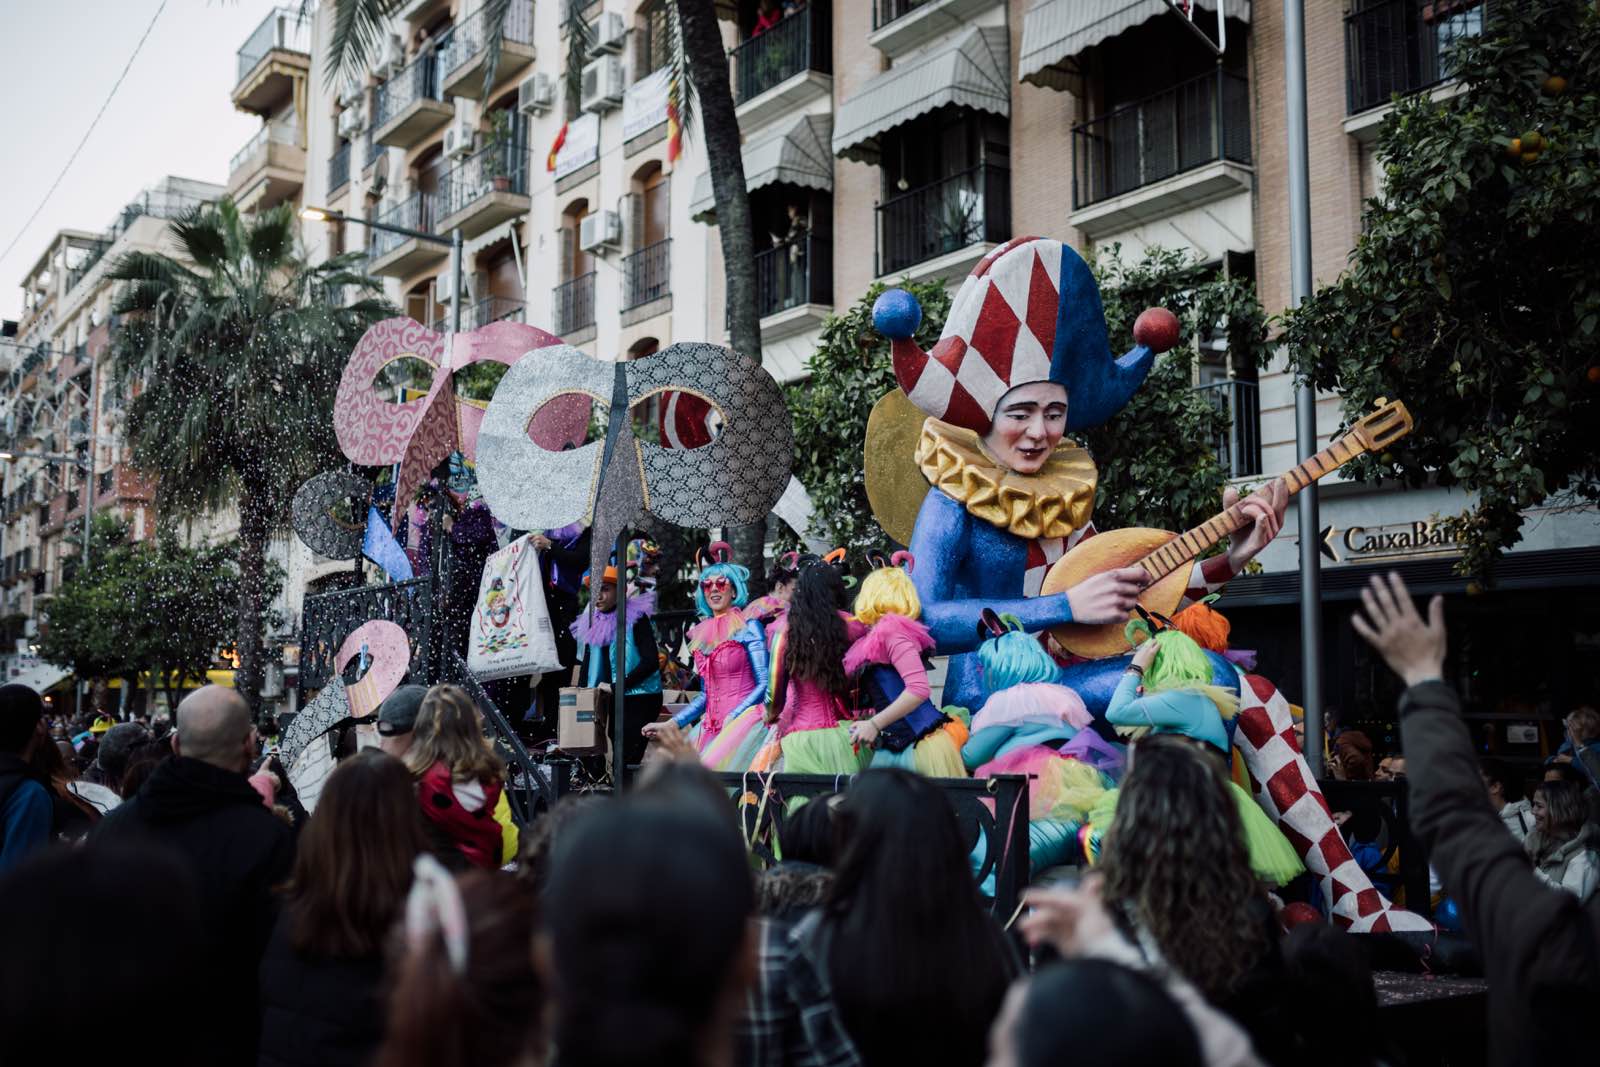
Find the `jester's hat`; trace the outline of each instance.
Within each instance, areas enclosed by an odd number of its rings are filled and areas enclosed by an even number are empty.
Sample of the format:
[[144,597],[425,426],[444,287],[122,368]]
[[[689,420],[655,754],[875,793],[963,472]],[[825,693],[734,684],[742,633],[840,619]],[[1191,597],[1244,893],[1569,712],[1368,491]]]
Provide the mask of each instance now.
[[873,307],[874,327],[891,339],[895,372],[901,388],[917,407],[932,417],[983,434],[989,430],[996,407],[1007,392],[1020,385],[1049,380],[1067,387],[1069,431],[1102,424],[1120,410],[1146,377],[1156,352],[1170,348],[1177,340],[1177,320],[1171,313],[1157,308],[1144,312],[1134,327],[1136,346],[1118,360],[1110,354],[1103,308],[1094,274],[1076,251],[1056,240],[1019,236],[993,250],[978,263],[955,296],[942,335],[930,353],[922,350],[912,338],[921,320],[921,308],[911,294],[896,288],[882,294]]

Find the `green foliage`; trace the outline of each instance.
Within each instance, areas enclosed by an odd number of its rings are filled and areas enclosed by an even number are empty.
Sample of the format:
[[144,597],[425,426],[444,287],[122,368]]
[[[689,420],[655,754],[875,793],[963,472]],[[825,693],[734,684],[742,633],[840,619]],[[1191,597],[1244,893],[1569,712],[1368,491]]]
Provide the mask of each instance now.
[[[71,667],[82,678],[104,678],[153,671],[170,685],[180,687],[184,678],[203,681],[219,648],[232,642],[236,633],[239,596],[236,547],[230,544],[186,547],[169,531],[162,531],[155,540],[132,542],[125,522],[111,515],[98,515],[91,530],[90,566],[76,570],[51,601],[39,643],[40,655],[47,661]],[[266,596],[273,599],[281,588],[281,574],[273,570],[267,574]]]
[[1118,416],[1081,436],[1100,469],[1094,521],[1101,528],[1141,526],[1181,531],[1205,521],[1220,510],[1222,489],[1228,474],[1218,455],[1217,442],[1226,438],[1230,418],[1206,393],[1192,389],[1196,336],[1208,341],[1219,332],[1226,340],[1234,369],[1246,376],[1264,366],[1270,356],[1265,315],[1250,281],[1224,278],[1186,252],[1153,248],[1133,263],[1122,262],[1118,245],[1110,245],[1096,262],[1111,347],[1118,354],[1132,347],[1132,323],[1146,307],[1163,306],[1178,316],[1181,328],[1179,345],[1159,357],[1145,382]]
[[[1223,331],[1236,369],[1250,372],[1264,365],[1270,353],[1265,317],[1250,282],[1223,279],[1185,253],[1154,248],[1132,264],[1119,262],[1117,246],[1111,246],[1097,265],[1112,347],[1119,354],[1132,346],[1132,321],[1147,307],[1158,304],[1177,313],[1182,327],[1181,344],[1162,358],[1127,408],[1109,423],[1084,435],[1101,471],[1095,521],[1103,528],[1140,525],[1182,530],[1217,513],[1226,475],[1214,448],[1228,427],[1227,416],[1192,387],[1194,335]],[[816,512],[812,534],[855,553],[886,548],[889,542],[872,517],[865,490],[862,458],[868,417],[875,402],[895,386],[889,343],[871,325],[871,306],[885,286],[876,283],[849,310],[828,320],[808,366],[810,378],[785,388],[795,429],[795,474],[810,493]],[[916,343],[928,349],[938,340],[951,302],[941,282],[904,285],[924,307]]]
[[1476,499],[1453,523],[1463,543],[1462,573],[1487,574],[1500,552],[1520,540],[1524,510],[1545,501],[1600,501],[1599,422],[1600,375],[1600,136],[1600,13],[1583,0],[1550,0],[1539,4],[1488,4],[1484,35],[1460,44],[1452,55],[1463,92],[1436,101],[1422,93],[1400,100],[1380,128],[1377,149],[1385,165],[1384,198],[1367,202],[1361,236],[1344,275],[1285,316],[1285,335],[1295,367],[1320,387],[1340,392],[1347,421],[1369,412],[1379,397],[1404,399],[1418,419],[1417,430],[1389,453],[1356,467],[1358,477],[1461,486]]
[[[874,403],[896,386],[888,341],[872,326],[871,305],[888,286],[875,282],[859,300],[843,314],[831,316],[824,325],[818,346],[808,363],[809,379],[785,387],[795,433],[794,473],[810,494],[815,510],[812,534],[855,555],[888,547],[889,541],[872,516],[865,489],[862,458],[868,419]],[[923,319],[915,340],[926,349],[936,342],[950,308],[950,297],[940,282],[903,284],[922,304]],[[795,540],[786,529],[784,548],[795,547]]]

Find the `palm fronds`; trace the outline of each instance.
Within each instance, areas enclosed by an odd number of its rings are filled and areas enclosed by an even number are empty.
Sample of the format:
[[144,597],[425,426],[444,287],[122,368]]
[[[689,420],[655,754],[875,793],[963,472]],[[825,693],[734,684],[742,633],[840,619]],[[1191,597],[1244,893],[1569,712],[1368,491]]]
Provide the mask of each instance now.
[[668,64],[669,70],[668,106],[675,110],[682,140],[687,141],[697,109],[697,95],[685,47],[680,17],[676,3],[669,3],[666,9],[668,16],[668,38],[670,43]]
[[[329,42],[324,78],[325,85],[331,87],[343,81],[361,78],[380,47],[387,22],[403,5],[404,0],[335,0],[333,32]],[[312,0],[302,0],[300,10],[301,18],[311,17]]]

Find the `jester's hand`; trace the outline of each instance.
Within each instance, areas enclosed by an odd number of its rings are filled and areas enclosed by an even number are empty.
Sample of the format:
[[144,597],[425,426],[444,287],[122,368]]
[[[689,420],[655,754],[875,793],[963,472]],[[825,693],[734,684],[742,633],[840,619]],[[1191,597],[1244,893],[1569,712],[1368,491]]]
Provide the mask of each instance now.
[[1241,501],[1236,490],[1230,487],[1223,491],[1223,505],[1226,510],[1239,503],[1251,523],[1234,535],[1228,554],[1230,567],[1236,574],[1274,539],[1281,529],[1289,497],[1288,489],[1281,480],[1275,480]]

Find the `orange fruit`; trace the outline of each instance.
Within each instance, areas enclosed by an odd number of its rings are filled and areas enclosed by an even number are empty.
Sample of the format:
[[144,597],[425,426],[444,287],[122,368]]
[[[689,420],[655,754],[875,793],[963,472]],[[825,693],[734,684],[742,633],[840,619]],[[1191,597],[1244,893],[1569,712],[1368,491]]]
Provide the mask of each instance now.
[[1531,130],[1524,133],[1520,139],[1523,152],[1531,151],[1536,153],[1541,151],[1547,145],[1544,136],[1536,130]]
[[1564,77],[1557,75],[1551,75],[1545,79],[1542,85],[1542,91],[1549,96],[1561,96],[1567,88],[1567,81]]
[[1474,581],[1470,581],[1466,586],[1465,591],[1470,596],[1475,596],[1479,595],[1484,591],[1481,583]]
[[1592,365],[1586,369],[1586,378],[1591,383],[1600,384],[1600,365]]
[[1520,138],[1512,138],[1510,142],[1505,149],[1506,155],[1514,161],[1520,158],[1522,150],[1522,143]]
[[1401,338],[1403,333],[1403,328],[1397,324],[1393,326],[1392,325],[1390,333],[1392,338],[1397,339]]
[[1524,151],[1521,155],[1521,161],[1526,164],[1534,163],[1539,157],[1540,153],[1536,151]]

